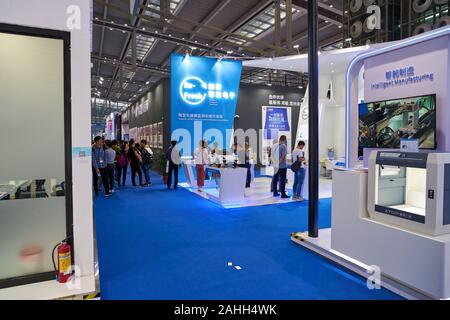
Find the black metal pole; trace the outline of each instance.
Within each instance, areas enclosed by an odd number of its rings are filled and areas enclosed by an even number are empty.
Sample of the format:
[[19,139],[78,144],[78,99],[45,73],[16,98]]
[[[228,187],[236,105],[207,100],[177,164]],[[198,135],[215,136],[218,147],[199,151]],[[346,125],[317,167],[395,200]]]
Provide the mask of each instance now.
[[317,0],[308,0],[308,58],[309,68],[308,72],[309,82],[309,147],[308,155],[309,159],[309,200],[308,229],[308,237],[318,237],[318,205],[319,183],[319,136],[318,115],[319,111],[318,104],[318,21],[318,7]]

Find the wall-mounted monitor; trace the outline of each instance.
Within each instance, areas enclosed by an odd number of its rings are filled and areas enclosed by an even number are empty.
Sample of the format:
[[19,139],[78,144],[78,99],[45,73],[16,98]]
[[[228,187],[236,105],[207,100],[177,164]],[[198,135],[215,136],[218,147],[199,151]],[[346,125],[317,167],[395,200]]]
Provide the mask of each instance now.
[[400,141],[403,139],[418,139],[418,144],[420,149],[436,149],[437,145],[436,140],[436,94],[404,98],[374,102],[366,102],[359,104],[359,149],[368,148],[400,148]]

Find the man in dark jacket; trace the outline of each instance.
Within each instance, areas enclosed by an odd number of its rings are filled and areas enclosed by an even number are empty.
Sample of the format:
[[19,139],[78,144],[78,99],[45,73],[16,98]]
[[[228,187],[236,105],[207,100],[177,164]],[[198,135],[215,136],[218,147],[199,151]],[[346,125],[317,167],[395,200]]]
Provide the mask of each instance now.
[[169,163],[169,168],[167,180],[167,186],[169,190],[171,188],[172,178],[172,172],[174,175],[174,189],[177,189],[178,183],[178,170],[179,166],[181,163],[181,157],[180,152],[176,146],[178,141],[174,140],[173,140],[166,154],[167,159]]
[[111,196],[109,185],[108,175],[107,170],[107,164],[105,156],[105,151],[103,147],[103,142],[102,137],[98,136],[94,138],[94,144],[92,150],[92,159],[93,177],[94,191],[97,196],[99,192],[98,187],[98,181],[99,175],[101,178],[105,193],[106,198],[107,197]]

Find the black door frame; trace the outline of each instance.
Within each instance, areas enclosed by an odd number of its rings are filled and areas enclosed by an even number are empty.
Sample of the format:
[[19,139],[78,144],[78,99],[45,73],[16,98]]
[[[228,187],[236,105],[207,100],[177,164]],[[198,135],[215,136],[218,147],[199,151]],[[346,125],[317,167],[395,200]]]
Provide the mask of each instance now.
[[[74,257],[73,224],[73,200],[72,177],[72,159],[71,100],[71,63],[70,32],[30,27],[0,23],[0,33],[16,34],[17,35],[63,40],[64,48],[64,115],[65,157],[65,190],[66,212],[66,230],[67,242],[72,246],[72,263],[75,264]],[[42,273],[23,276],[5,279],[0,279],[0,289],[51,280],[55,280],[56,272],[52,271]]]

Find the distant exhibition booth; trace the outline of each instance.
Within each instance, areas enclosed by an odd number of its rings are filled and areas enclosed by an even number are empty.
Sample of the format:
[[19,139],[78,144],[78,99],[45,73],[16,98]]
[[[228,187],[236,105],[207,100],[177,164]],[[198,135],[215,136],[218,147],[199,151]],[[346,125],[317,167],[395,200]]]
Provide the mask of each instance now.
[[[319,153],[321,170],[319,198],[331,198],[332,174],[334,167],[345,167],[345,124],[346,120],[345,111],[345,73],[349,64],[356,55],[369,50],[373,47],[365,46],[343,49],[339,49],[321,52],[319,57]],[[308,57],[306,53],[301,55],[282,57],[259,59],[244,62],[244,66],[306,73],[308,72]],[[308,127],[309,113],[308,88],[306,88],[305,95],[298,111],[296,130],[290,139],[295,143],[299,141],[306,142],[305,153],[308,158]],[[303,189],[304,198],[308,200],[308,182],[306,178]],[[273,169],[269,166],[262,170],[269,176],[273,174]],[[292,187],[293,172],[288,170],[289,187]],[[374,46],[382,48],[383,44],[378,44]],[[309,168],[305,165],[306,176]],[[360,74],[360,81],[362,81],[362,74]]]
[[374,289],[383,286],[407,298],[416,299],[450,299],[450,162],[450,143],[449,66],[449,42],[450,28],[446,27],[398,42],[359,53],[350,63],[345,76],[345,107],[346,121],[345,148],[346,168],[334,168],[333,175],[332,227],[319,230],[319,238],[309,238],[307,233],[293,233],[292,240],[367,278],[369,288]]

